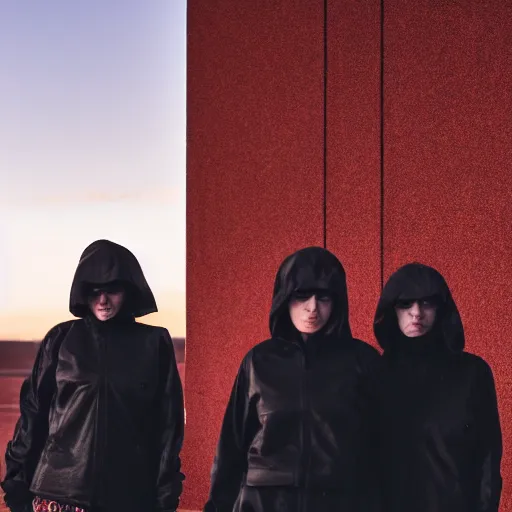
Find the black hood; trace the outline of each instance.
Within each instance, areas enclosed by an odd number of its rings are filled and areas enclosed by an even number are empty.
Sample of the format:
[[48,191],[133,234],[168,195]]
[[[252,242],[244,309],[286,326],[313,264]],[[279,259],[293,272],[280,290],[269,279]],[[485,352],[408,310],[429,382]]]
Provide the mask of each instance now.
[[339,260],[329,251],[320,247],[309,247],[300,250],[287,257],[280,266],[275,279],[269,326],[272,337],[290,338],[290,329],[294,330],[291,323],[288,308],[289,300],[293,292],[300,290],[326,290],[333,296],[333,308],[330,319],[322,331],[326,335],[342,338],[352,338],[349,322],[348,301],[345,272]]
[[396,313],[394,309],[397,300],[422,299],[435,296],[438,306],[434,328],[436,333],[442,336],[444,346],[452,353],[461,352],[464,348],[465,342],[462,321],[445,279],[438,271],[431,267],[418,263],[408,263],[392,274],[383,289],[377,308],[374,320],[374,333],[380,346],[385,350],[392,349],[400,334]]
[[139,263],[135,257],[129,250],[122,246],[107,240],[99,240],[92,243],[84,250],[75,273],[71,289],[69,309],[74,316],[83,317],[87,315],[89,311],[87,296],[87,288],[92,285],[102,285],[113,282],[120,282],[126,287],[128,295],[129,313],[136,318],[157,311],[156,303],[152,292],[144,276]]

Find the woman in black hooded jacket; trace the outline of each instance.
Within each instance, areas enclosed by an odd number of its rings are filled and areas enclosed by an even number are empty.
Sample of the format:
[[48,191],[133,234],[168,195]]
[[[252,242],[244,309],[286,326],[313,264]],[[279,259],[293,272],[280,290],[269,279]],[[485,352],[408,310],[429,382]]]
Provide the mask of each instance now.
[[182,483],[179,454],[183,437],[183,405],[182,390],[171,339],[167,329],[134,322],[134,318],[157,311],[155,300],[135,256],[124,247],[106,240],[99,240],[87,247],[82,255],[75,274],[70,295],[70,312],[79,319],[62,323],[51,329],[42,342],[31,374],[22,385],[20,397],[20,416],[6,453],[6,474],[2,484],[5,502],[12,512],[32,511],[39,512],[171,512],[177,509]]
[[385,512],[498,512],[501,489],[500,463],[502,452],[502,441],[494,382],[491,369],[483,359],[463,351],[465,342],[462,322],[449,289],[443,277],[433,268],[417,263],[411,263],[400,268],[390,277],[382,292],[374,319],[375,336],[383,349],[383,376],[380,381],[379,422],[381,453],[381,480]]
[[319,247],[308,247],[285,258],[277,273],[270,315],[271,338],[252,348],[244,358],[235,381],[224,418],[212,471],[209,499],[204,508],[205,512],[367,512],[373,511],[373,482],[369,474],[370,426],[368,420],[368,397],[370,375],[379,358],[378,352],[367,344],[352,337],[349,325],[347,291],[343,267],[333,254]]

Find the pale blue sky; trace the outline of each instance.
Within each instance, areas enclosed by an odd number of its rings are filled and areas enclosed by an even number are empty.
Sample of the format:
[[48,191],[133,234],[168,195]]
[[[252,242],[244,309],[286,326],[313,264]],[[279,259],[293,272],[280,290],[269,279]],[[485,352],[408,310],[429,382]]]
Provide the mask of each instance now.
[[35,319],[44,310],[49,322],[66,314],[70,282],[81,252],[94,239],[109,238],[129,247],[139,259],[162,310],[173,310],[171,317],[182,325],[164,325],[184,336],[185,246],[186,0],[1,0],[0,9],[0,340],[20,327],[20,339],[37,329],[42,320]]

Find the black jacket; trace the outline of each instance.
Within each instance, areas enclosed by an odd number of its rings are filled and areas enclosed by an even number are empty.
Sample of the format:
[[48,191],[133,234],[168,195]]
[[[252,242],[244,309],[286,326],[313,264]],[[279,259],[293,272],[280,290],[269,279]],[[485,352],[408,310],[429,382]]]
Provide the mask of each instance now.
[[[113,511],[173,511],[177,508],[182,486],[179,455],[183,437],[183,405],[182,390],[171,339],[167,330],[134,322],[133,318],[156,310],[154,299],[135,257],[122,246],[103,240],[94,243],[85,250],[75,275],[70,298],[70,311],[81,318],[60,324],[50,330],[42,342],[31,374],[22,385],[20,403],[21,414],[6,453],[7,472],[1,487],[6,491],[5,501],[10,508],[26,502],[36,495],[84,507],[100,506]],[[92,283],[99,284],[121,280],[129,291],[126,307],[111,320],[100,322],[88,312],[86,290]]]
[[[321,248],[311,247],[294,253],[283,262],[277,274],[270,316],[271,338],[252,348],[243,360],[234,384],[223,423],[213,468],[209,499],[205,507],[206,512],[231,512],[242,485],[254,487],[283,486],[314,492],[333,492],[353,511],[369,483],[366,465],[368,461],[368,378],[379,357],[378,352],[366,343],[352,338],[349,325],[347,293],[344,269],[334,255]],[[334,297],[332,313],[327,325],[304,343],[290,320],[288,305],[292,292],[305,289],[327,289]]]
[[[491,370],[485,361],[477,356],[464,352],[464,333],[460,317],[446,282],[438,272],[427,266],[415,263],[406,265],[393,274],[384,288],[375,315],[374,332],[384,351],[382,374],[379,389],[379,421],[381,456],[381,479],[385,512],[497,512],[501,493],[500,463],[502,452],[501,434],[494,383]],[[431,332],[416,338],[408,338],[400,332],[394,307],[398,299],[420,299],[432,296],[438,304],[435,323]]]

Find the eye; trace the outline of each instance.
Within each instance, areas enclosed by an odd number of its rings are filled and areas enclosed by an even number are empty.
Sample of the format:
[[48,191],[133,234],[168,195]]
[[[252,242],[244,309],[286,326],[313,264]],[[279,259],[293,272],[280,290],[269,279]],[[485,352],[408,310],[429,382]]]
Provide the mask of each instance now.
[[89,294],[91,298],[95,298],[99,297],[102,293],[105,293],[109,295],[115,295],[121,293],[123,290],[121,286],[117,285],[107,285],[105,286],[100,288],[96,288],[92,289]]
[[293,294],[293,299],[301,302],[306,301],[314,294],[311,293],[297,292]]
[[431,309],[436,307],[436,305],[434,301],[430,299],[424,299],[419,301],[419,306],[424,308]]
[[321,293],[316,295],[318,301],[325,302],[329,302],[331,301],[331,297],[329,294],[325,293]]
[[414,303],[414,301],[408,300],[398,300],[396,303],[396,307],[399,309],[407,309],[411,308]]

